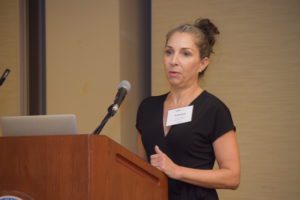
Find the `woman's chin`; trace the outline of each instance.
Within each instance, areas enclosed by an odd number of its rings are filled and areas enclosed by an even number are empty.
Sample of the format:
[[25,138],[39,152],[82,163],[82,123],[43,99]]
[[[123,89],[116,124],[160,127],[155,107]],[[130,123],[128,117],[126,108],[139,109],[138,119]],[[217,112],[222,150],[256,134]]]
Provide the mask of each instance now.
[[178,88],[180,88],[182,86],[182,82],[180,80],[176,79],[169,79],[168,81],[171,87]]

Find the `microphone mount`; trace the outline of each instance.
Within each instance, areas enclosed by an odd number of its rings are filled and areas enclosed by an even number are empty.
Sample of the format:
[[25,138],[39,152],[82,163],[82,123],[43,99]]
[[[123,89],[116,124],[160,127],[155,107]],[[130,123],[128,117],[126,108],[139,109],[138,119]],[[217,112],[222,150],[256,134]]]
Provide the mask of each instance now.
[[114,116],[117,112],[126,95],[129,91],[131,88],[131,86],[129,82],[125,80],[124,80],[119,84],[118,91],[118,92],[115,98],[114,103],[109,106],[107,110],[108,111],[106,115],[103,119],[99,126],[94,130],[93,134],[95,135],[99,135],[103,128],[110,118]]
[[114,116],[117,110],[113,110],[115,109],[112,107],[116,106],[113,104],[109,106],[107,110],[108,111],[106,115],[103,119],[102,121],[96,129],[94,130],[93,135],[99,135],[103,128],[110,118]]

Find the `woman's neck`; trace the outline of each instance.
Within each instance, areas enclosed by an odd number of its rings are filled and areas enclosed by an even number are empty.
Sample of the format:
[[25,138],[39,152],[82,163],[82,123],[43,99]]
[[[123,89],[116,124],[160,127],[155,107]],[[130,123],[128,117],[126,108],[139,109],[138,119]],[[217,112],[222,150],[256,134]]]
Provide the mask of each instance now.
[[171,90],[167,98],[167,99],[171,105],[178,107],[176,106],[182,106],[189,105],[203,90],[198,84],[187,88],[171,88]]

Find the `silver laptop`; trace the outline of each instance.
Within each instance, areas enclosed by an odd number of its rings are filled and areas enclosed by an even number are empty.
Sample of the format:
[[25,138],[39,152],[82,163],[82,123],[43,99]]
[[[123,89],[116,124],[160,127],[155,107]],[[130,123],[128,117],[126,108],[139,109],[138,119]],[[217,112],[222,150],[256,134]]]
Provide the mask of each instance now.
[[2,136],[24,136],[47,135],[64,135],[75,134],[77,133],[77,129],[76,116],[73,114],[62,114],[58,115],[42,115],[24,116],[20,116],[0,117],[0,124],[2,131]]

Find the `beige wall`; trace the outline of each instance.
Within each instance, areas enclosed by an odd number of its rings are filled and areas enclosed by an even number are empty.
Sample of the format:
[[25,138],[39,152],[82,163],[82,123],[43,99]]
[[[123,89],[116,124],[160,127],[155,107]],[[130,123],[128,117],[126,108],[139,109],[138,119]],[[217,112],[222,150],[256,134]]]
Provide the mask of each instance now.
[[231,109],[238,132],[238,138],[241,152],[242,170],[242,176],[240,188],[236,191],[219,191],[221,199],[235,200],[299,199],[300,174],[298,172],[300,164],[300,136],[299,132],[300,128],[300,81],[299,77],[300,71],[300,61],[299,57],[300,47],[300,1],[293,0],[241,1],[235,0],[223,1],[219,0],[213,1],[205,1],[193,0],[183,1],[179,0],[167,1],[154,0],[152,7],[152,37],[153,43],[152,56],[152,80],[153,94],[158,94],[168,90],[168,86],[162,73],[162,51],[166,32],[173,26],[183,22],[191,22],[198,17],[207,17],[212,19],[219,27],[221,34],[215,50],[216,54],[212,58],[212,63],[209,67],[204,80],[200,81],[202,86],[222,99]]
[[121,143],[135,152],[136,150],[136,136],[137,132],[135,126],[136,113],[139,104],[144,97],[150,95],[150,58],[150,41],[146,41],[150,38],[149,26],[147,16],[147,2],[138,0],[127,0],[125,1],[120,1],[120,17],[119,15],[120,23],[120,59],[121,79],[129,79],[132,85],[132,89],[126,100],[122,106],[121,119]]
[[[17,115],[25,114],[26,110],[25,90],[24,77],[25,70],[24,41],[25,36],[24,31],[24,5],[22,1],[16,0],[0,0],[0,77],[6,68],[10,68],[11,72],[8,77],[4,83],[0,88],[0,116]],[[1,129],[0,132],[1,135]]]
[[[47,74],[47,114],[66,113],[75,113],[77,116],[79,133],[90,133],[100,122],[107,112],[107,107],[112,103],[120,77],[120,71],[119,64],[120,60],[119,49],[119,35],[118,6],[117,1],[98,1],[88,0],[83,3],[81,0],[55,0],[46,2],[46,16]],[[107,134],[117,141],[120,141],[120,115],[116,115],[103,130],[103,133]]]
[[[52,0],[46,2],[46,54],[47,82],[47,114],[73,113],[77,115],[79,133],[90,133],[96,128],[107,112],[107,107],[113,102],[119,82],[124,79],[131,81],[132,89],[118,113],[108,123],[104,128],[102,133],[121,143],[132,151],[136,151],[136,141],[135,118],[137,106],[141,100],[149,91],[145,76],[145,45],[144,36],[146,24],[142,16],[145,3],[137,0],[118,1],[92,0],[83,1],[75,0]],[[26,1],[20,0],[0,0],[0,74],[8,66],[12,71],[8,79],[0,90],[0,116],[26,114],[27,105],[26,98],[26,56],[25,52],[26,34],[25,27],[26,16],[25,9]]]
[[99,1],[89,0],[85,1],[77,0],[52,0],[46,2],[46,14],[47,76],[47,114],[66,113],[75,113],[77,116],[79,132],[84,133],[89,133],[93,131],[100,122],[107,112],[107,107],[113,102],[119,82],[124,79],[130,81],[132,85],[132,89],[126,99],[119,112],[107,123],[102,132],[133,151],[135,151],[136,145],[135,116],[137,107],[144,94],[144,81],[141,76],[143,73],[142,65],[143,61],[143,39],[141,35],[143,28],[142,24],[143,18],[139,17],[142,2],[135,0],[120,1],[116,0],[111,1],[97,0]]

